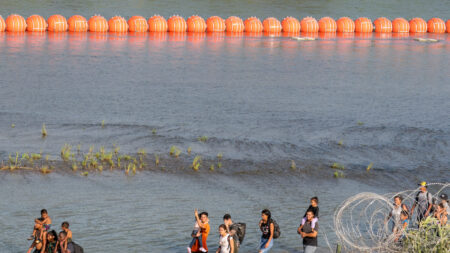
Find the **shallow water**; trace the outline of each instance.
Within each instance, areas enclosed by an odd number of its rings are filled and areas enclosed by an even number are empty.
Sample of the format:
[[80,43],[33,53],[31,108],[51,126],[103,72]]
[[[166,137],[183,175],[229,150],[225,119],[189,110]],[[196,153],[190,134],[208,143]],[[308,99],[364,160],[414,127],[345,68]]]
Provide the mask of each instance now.
[[[123,152],[132,153],[143,147],[150,153],[167,154],[173,144],[184,150],[191,146],[194,153],[211,160],[221,151],[224,155],[224,167],[212,173],[203,168],[198,175],[189,171],[141,172],[131,179],[118,172],[82,177],[75,173],[59,172],[45,176],[24,172],[0,172],[0,226],[0,252],[23,252],[28,246],[27,238],[32,227],[32,221],[43,207],[48,208],[56,224],[69,219],[75,236],[88,252],[183,252],[193,225],[193,208],[205,209],[211,213],[212,233],[209,241],[210,249],[217,244],[217,228],[225,211],[250,225],[243,252],[254,252],[259,234],[256,226],[261,208],[270,207],[282,228],[282,238],[276,241],[277,252],[292,252],[302,246],[295,230],[311,196],[317,195],[320,199],[322,233],[319,242],[325,248],[325,233],[334,249],[335,237],[331,229],[333,209],[347,197],[363,190],[384,193],[414,188],[417,181],[449,181],[450,150],[449,85],[450,36],[423,35],[441,40],[436,43],[420,43],[409,37],[390,36],[386,37],[355,35],[351,37],[320,35],[316,41],[299,42],[286,37],[233,37],[221,35],[130,34],[126,36],[110,34],[0,34],[0,158],[16,152],[44,152],[56,160],[63,144],[81,145],[84,151],[91,145],[111,147],[115,142]],[[88,16],[98,12],[108,17],[119,14],[126,17],[137,14],[148,17],[156,13],[167,16],[176,13],[186,16],[197,14],[206,17],[211,15],[267,16],[322,16],[415,17],[450,16],[446,1],[277,1],[192,1],[85,1],[81,3],[69,1],[18,1],[3,4],[0,13],[5,17],[13,11],[25,16],[36,13],[46,16],[57,13],[69,16],[76,13]],[[336,162],[346,165],[346,179],[335,180],[329,165]],[[42,140],[40,130],[43,123],[47,125],[48,137]],[[298,170],[288,171],[290,160],[295,160]],[[364,172],[369,162],[375,164],[370,174]],[[202,135],[210,137],[205,144],[196,140]]]

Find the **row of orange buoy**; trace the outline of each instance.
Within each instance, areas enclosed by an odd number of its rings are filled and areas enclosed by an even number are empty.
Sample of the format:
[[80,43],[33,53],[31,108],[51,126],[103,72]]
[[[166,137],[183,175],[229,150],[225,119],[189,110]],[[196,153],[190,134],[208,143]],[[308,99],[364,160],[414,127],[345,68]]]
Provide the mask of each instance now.
[[13,32],[41,32],[45,31],[60,32],[68,31],[75,32],[129,32],[167,32],[238,32],[246,32],[257,33],[264,32],[273,33],[286,32],[290,33],[307,32],[345,32],[350,33],[354,32],[365,33],[373,32],[386,33],[411,33],[450,33],[450,19],[445,22],[439,18],[430,18],[427,23],[423,18],[414,18],[408,21],[403,18],[397,18],[392,21],[384,17],[377,18],[373,23],[369,18],[361,17],[354,20],[348,17],[341,17],[337,21],[330,17],[323,17],[318,21],[312,17],[305,17],[300,21],[293,17],[287,17],[281,21],[273,17],[265,18],[262,23],[257,17],[250,17],[243,21],[240,17],[232,16],[225,20],[218,16],[209,17],[206,21],[201,17],[196,15],[190,17],[186,20],[182,17],[177,15],[170,17],[167,21],[163,16],[155,15],[147,20],[141,16],[132,16],[128,21],[123,17],[115,16],[107,20],[102,16],[94,15],[89,20],[79,15],[74,15],[67,20],[63,15],[52,15],[46,21],[41,15],[32,15],[25,20],[22,16],[13,13],[4,20],[0,15],[0,32],[6,31]]

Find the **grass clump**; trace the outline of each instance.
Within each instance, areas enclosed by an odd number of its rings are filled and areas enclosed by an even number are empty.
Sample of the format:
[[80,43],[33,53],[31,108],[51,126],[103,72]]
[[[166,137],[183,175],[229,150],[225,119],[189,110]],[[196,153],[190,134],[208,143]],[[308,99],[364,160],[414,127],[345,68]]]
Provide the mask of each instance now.
[[373,163],[371,163],[367,166],[366,171],[369,172],[373,166]]
[[201,156],[196,156],[193,161],[191,168],[195,170],[196,171],[198,171],[200,167],[201,163]]
[[426,219],[422,220],[418,229],[414,228],[408,229],[405,232],[405,236],[403,240],[402,250],[405,252],[419,252],[423,253],[434,252],[442,253],[447,252],[450,248],[450,224],[442,225],[437,223],[437,219],[429,215]]
[[41,131],[42,137],[43,138],[47,137],[47,131],[45,123],[43,123]]
[[341,164],[335,162],[335,164],[334,162],[331,166],[331,168],[335,169],[344,170],[345,168],[345,166]]
[[208,138],[207,136],[201,136],[197,138],[198,141],[203,142],[207,142]]
[[295,170],[297,168],[296,165],[295,161],[293,160],[291,160],[291,162],[290,169]]

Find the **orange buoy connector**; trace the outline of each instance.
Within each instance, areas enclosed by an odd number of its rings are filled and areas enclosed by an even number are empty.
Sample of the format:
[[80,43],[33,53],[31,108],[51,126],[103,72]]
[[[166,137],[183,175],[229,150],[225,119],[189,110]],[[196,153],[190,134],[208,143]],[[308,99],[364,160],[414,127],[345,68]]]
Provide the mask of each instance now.
[[126,20],[122,17],[118,16],[113,16],[115,17],[110,18],[108,22],[109,31],[112,32],[121,33],[128,32],[128,24]]
[[360,33],[369,33],[373,32],[373,25],[372,21],[368,18],[364,17],[359,17],[359,18],[355,20],[355,32]]
[[89,30],[91,32],[107,32],[109,28],[108,26],[108,22],[103,16],[97,15],[95,15],[91,17],[88,22]]
[[168,24],[165,18],[159,15],[155,15],[148,19],[149,31],[152,32],[167,32],[168,28]]
[[85,17],[84,17],[80,15],[72,15],[68,20],[69,31],[72,32],[87,32],[88,30],[88,23]]
[[244,32],[244,23],[242,19],[238,17],[234,16],[230,16],[225,20],[226,30],[228,32],[236,33],[240,33]]
[[421,18],[415,17],[417,18],[414,18],[409,21],[410,31],[412,33],[426,33],[427,31],[427,22]]
[[409,22],[403,18],[397,18],[392,21],[393,31],[395,33],[408,33],[410,29],[409,24]]
[[442,19],[438,18],[434,17],[436,18],[430,18],[432,19],[428,20],[428,32],[431,33],[445,33],[446,29],[446,25],[444,21]]
[[48,25],[48,30],[52,32],[64,32],[68,30],[68,24],[66,19],[64,16],[56,14],[49,17],[47,21]]
[[26,21],[27,25],[27,31],[32,32],[43,32],[47,30],[47,26],[48,26],[46,21],[42,16],[38,15],[32,15],[28,17]]
[[4,32],[6,29],[6,25],[5,21],[1,15],[0,16],[0,32]]
[[267,17],[263,22],[263,31],[269,33],[280,33],[282,30],[282,26],[279,20],[273,17]]
[[170,17],[167,21],[168,27],[168,31],[171,32],[186,32],[187,28],[187,25],[185,20],[183,17],[177,15]]
[[336,21],[337,27],[337,32],[344,33],[351,33],[355,31],[355,24],[353,20],[351,18],[347,17],[341,17]]
[[336,32],[337,28],[337,25],[334,19],[330,17],[323,17],[318,21],[319,27],[319,32]]
[[226,28],[225,20],[218,16],[210,16],[206,21],[207,27],[207,31],[210,32],[224,32]]
[[202,17],[195,15],[190,17],[186,20],[187,26],[188,33],[189,32],[202,33],[206,31],[206,27],[207,27],[205,20]]
[[312,17],[305,17],[300,21],[301,25],[301,30],[302,32],[311,33],[315,33],[319,31],[319,27],[318,23],[316,19]]
[[374,22],[375,28],[375,32],[378,33],[391,33],[392,31],[392,22],[388,19],[384,17],[378,17]]
[[25,32],[27,25],[25,19],[21,16],[17,14],[10,14],[12,15],[8,16],[5,23],[6,23],[6,30],[9,32]]
[[129,31],[132,32],[147,32],[149,27],[149,26],[146,19],[144,17],[140,16],[132,16],[128,21]]
[[301,27],[300,22],[299,20],[293,17],[287,16],[289,17],[284,18],[281,23],[283,32],[292,33],[298,33],[301,31]]
[[263,30],[263,26],[261,21],[256,17],[248,17],[244,22],[245,32],[250,33],[261,33]]

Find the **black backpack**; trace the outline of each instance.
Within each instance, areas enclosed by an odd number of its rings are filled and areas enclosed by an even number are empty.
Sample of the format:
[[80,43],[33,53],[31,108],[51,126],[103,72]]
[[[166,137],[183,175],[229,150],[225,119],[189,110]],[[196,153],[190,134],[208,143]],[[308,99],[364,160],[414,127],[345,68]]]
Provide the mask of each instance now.
[[238,240],[238,245],[242,244],[245,237],[246,229],[246,224],[244,223],[236,223],[232,225],[236,230],[236,235],[239,241]]
[[279,238],[281,234],[280,228],[276,221],[274,220],[272,220],[273,225],[274,223],[274,227],[273,238],[275,239]]
[[84,249],[79,245],[74,242],[72,242],[72,244],[74,248],[74,252],[70,252],[73,253],[84,253]]

